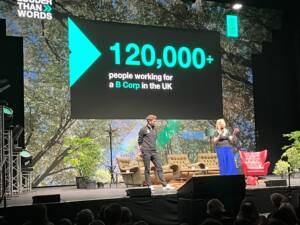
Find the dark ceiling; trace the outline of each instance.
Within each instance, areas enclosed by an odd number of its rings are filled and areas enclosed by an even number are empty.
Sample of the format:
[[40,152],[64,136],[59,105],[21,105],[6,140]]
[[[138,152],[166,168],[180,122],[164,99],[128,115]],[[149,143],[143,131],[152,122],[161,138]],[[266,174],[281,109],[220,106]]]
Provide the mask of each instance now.
[[[278,10],[282,11],[283,19],[283,23],[286,28],[290,29],[295,33],[300,33],[300,14],[298,11],[298,7],[294,6],[296,1],[288,0],[207,0],[205,1],[210,1],[224,3],[231,3],[231,4],[236,1],[240,2],[244,5],[251,7],[262,8],[266,8]],[[206,0],[201,0],[204,1]]]

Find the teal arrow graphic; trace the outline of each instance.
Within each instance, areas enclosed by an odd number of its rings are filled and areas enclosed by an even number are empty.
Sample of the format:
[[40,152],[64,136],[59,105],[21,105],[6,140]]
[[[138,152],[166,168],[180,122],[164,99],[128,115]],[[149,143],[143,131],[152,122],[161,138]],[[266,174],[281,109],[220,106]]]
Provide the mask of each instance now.
[[44,12],[51,12],[52,11],[52,7],[50,5],[46,4],[45,6],[44,4]]
[[70,87],[76,83],[85,72],[101,55],[101,53],[79,28],[69,17],[68,19],[68,44],[70,52],[69,57],[69,63]]

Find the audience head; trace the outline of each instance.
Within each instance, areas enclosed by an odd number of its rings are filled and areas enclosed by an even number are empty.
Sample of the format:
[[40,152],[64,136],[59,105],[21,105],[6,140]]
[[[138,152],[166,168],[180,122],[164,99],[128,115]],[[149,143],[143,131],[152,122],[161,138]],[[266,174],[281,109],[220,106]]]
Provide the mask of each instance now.
[[30,217],[32,224],[39,224],[41,225],[48,224],[49,220],[48,222],[47,208],[46,205],[40,204],[35,204],[32,206],[32,210],[31,219]]
[[207,202],[207,211],[205,212],[211,216],[218,216],[222,215],[225,211],[225,209],[223,203],[218,199],[212,199]]
[[121,207],[121,223],[123,224],[128,223],[132,223],[133,219],[133,216],[131,210],[127,207]]
[[286,202],[281,204],[278,211],[277,211],[273,214],[273,218],[283,221],[288,224],[291,225],[297,224],[298,219],[294,209],[292,205],[290,203]]
[[120,224],[122,213],[121,207],[120,205],[116,203],[111,203],[105,210],[105,224],[108,225],[115,225]]
[[76,225],[89,225],[92,221],[93,223],[94,217],[93,212],[89,209],[85,209],[81,210],[81,211],[77,213],[76,218]]
[[255,205],[253,201],[249,199],[244,199],[241,203],[239,212],[237,216],[237,219],[246,219],[250,221],[252,223],[256,222],[259,218],[259,214],[258,213]]
[[279,209],[280,206],[282,204],[280,203],[287,202],[288,199],[282,194],[278,193],[273,193],[270,197],[272,203],[275,208],[275,209]]
[[101,205],[100,208],[97,209],[96,215],[96,219],[104,221],[105,219],[105,211],[107,207],[107,205]]
[[61,219],[58,223],[58,225],[72,225],[72,221],[71,220],[67,218],[65,218]]

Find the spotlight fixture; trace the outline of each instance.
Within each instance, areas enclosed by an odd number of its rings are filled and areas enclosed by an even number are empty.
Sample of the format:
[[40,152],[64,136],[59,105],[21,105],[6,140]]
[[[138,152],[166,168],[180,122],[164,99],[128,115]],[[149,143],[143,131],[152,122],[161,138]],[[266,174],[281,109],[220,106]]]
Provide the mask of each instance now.
[[232,5],[232,9],[236,11],[241,10],[243,6],[244,5],[240,2],[234,2]]
[[32,161],[32,155],[25,149],[23,150],[22,150],[20,154],[21,156],[21,165],[23,168],[26,167],[30,166],[30,165]]

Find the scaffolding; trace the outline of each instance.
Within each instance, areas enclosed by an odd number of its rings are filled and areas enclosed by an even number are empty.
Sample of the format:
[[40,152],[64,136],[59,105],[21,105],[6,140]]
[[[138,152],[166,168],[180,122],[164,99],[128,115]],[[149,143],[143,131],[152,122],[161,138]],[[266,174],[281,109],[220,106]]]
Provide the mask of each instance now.
[[14,142],[13,130],[5,127],[5,114],[3,109],[4,107],[0,105],[0,167],[0,194],[1,192],[0,200],[0,204],[4,199],[4,207],[6,204],[6,197],[18,196],[24,191],[31,190],[31,178],[32,168],[22,168],[21,161],[21,154],[22,148],[15,145]]
[[0,105],[0,163],[1,161],[0,168],[0,188],[1,198],[2,200],[3,186],[3,175],[2,177],[4,170],[4,165],[5,161],[3,159],[3,144],[4,128],[4,119],[3,106]]

